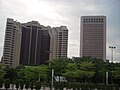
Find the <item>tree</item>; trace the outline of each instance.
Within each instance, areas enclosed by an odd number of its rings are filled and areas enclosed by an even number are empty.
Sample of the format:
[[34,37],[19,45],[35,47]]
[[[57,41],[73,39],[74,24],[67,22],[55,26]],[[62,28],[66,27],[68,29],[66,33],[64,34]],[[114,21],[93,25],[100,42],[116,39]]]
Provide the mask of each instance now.
[[0,70],[0,79],[3,79],[5,74],[7,74],[3,71],[5,70]]
[[2,79],[0,79],[0,88],[4,87],[3,86],[4,80]]
[[10,81],[11,80],[7,79],[4,81],[4,85],[6,89],[7,90],[8,90],[9,87],[10,89]]
[[[112,69],[112,73],[114,80],[112,80],[116,83],[120,84],[120,66],[115,66],[113,70]],[[120,64],[119,63],[119,65],[120,65]]]
[[34,88],[34,82],[30,82],[30,86],[31,90],[35,89]]
[[15,82],[16,89],[18,90],[20,81],[19,79],[16,79]]
[[77,69],[77,65],[74,63],[68,63],[65,70],[65,73],[61,74],[63,75],[67,78],[71,79],[70,80],[71,83],[73,79],[79,77]]
[[4,81],[3,83],[4,80],[4,76],[5,74],[4,70],[0,69],[0,88],[4,87],[3,86]]
[[12,84],[12,90],[13,88],[15,79],[17,78],[17,74],[15,69],[14,68],[6,67],[3,69],[5,73],[4,78],[5,79],[9,79],[10,80],[10,84]]
[[25,89],[28,90],[29,86],[30,88],[30,83],[28,82],[26,82],[25,85]]
[[[36,66],[35,69],[36,70],[35,73],[37,74],[37,78],[38,77],[41,82],[45,82],[47,78],[48,67],[45,65],[38,65],[40,66]],[[42,80],[40,80],[40,79],[41,79]]]
[[[64,74],[66,66],[68,63],[69,61],[70,63],[70,59],[66,58],[59,58],[51,60],[50,59],[49,65],[48,69],[49,67],[49,73],[47,74],[51,76],[52,71],[51,73],[52,69],[54,69],[54,74],[55,76],[59,76],[59,83],[60,81],[60,75],[61,77],[63,72]],[[49,80],[51,80],[51,77],[49,77]]]
[[36,82],[34,81],[38,80],[44,83],[45,83],[46,79],[47,79],[47,75],[48,67],[45,65],[40,65],[38,66],[27,66],[24,68],[19,69],[17,73],[18,73],[19,78],[25,82],[25,86],[26,90],[29,86],[32,88],[34,87],[30,85],[35,84],[32,82]]
[[64,74],[67,63],[68,65],[69,59],[68,58],[60,58],[56,59],[50,60],[49,65],[50,70],[54,69],[56,77],[57,76],[61,76],[63,72]]
[[5,65],[1,64],[0,65],[0,88],[4,87],[3,86],[4,80],[5,70],[4,72]]
[[16,70],[12,68],[6,67],[4,70],[5,74],[4,77],[5,79],[9,79],[11,84],[12,82],[13,84],[13,80],[14,82],[17,77],[17,73]]
[[39,81],[40,81],[43,86],[43,90],[45,87],[45,85],[44,85],[47,81],[48,77],[47,73],[48,75],[48,66],[44,65],[40,65],[33,68],[35,68],[35,74],[38,76],[36,76]]
[[3,64],[0,64],[0,70],[5,68],[7,67]]
[[31,66],[29,66],[24,68],[23,68],[19,70],[18,70],[17,74],[18,72],[18,77],[23,80],[25,81],[23,82],[29,82],[33,80],[35,80],[35,79],[37,75],[35,73],[36,70],[34,70],[36,69]]
[[18,71],[22,69],[26,68],[25,65],[20,65],[15,68],[17,72]]
[[20,89],[22,90],[24,86],[24,80],[20,79],[19,83],[20,85]]
[[[80,58],[75,58],[73,59],[74,61],[77,65],[77,67],[81,70],[80,68],[81,68],[80,64],[84,62],[91,62],[93,65],[91,69],[93,72],[93,73],[89,74],[94,76],[90,76],[91,78],[90,77],[91,81],[91,82],[96,83],[104,83],[105,77],[105,76],[107,69],[105,69],[109,67],[106,65],[106,61],[105,63],[104,60],[99,59],[91,57],[82,57]],[[81,74],[83,73],[86,74],[83,72],[87,70],[82,71],[84,70],[80,71],[78,71],[82,73]],[[86,67],[88,66],[84,67],[86,69],[89,67]]]
[[40,81],[36,81],[35,84],[35,88],[36,90],[40,90],[41,88],[41,86]]
[[91,77],[93,77],[95,73],[94,70],[94,64],[91,62],[90,62],[85,61],[81,62],[79,66],[80,66],[78,72],[80,77],[83,78],[84,78],[85,82],[89,81],[87,80],[88,78],[90,82],[91,82],[90,78],[91,80]]

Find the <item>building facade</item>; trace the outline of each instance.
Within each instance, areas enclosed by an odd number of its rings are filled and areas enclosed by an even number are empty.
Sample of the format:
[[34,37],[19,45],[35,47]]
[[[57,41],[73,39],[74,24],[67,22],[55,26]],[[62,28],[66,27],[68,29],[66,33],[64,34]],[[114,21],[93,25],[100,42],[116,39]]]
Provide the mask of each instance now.
[[81,26],[80,41],[80,57],[86,56],[90,56],[96,58],[101,59],[105,61],[106,59],[106,16],[82,16],[81,19]]
[[46,64],[49,59],[53,59],[61,57],[67,57],[67,53],[68,37],[68,30],[66,26],[56,27],[51,28],[50,26],[44,27],[46,26],[41,25],[36,21],[34,21],[26,23],[21,23],[8,18],[7,20],[6,29],[5,38],[4,47],[2,63],[3,63],[11,67],[15,67],[21,64],[29,65],[33,65]]
[[4,44],[4,48],[3,55],[2,64],[3,62],[6,66],[7,65],[11,67],[15,67],[19,65],[20,50],[21,44],[21,24],[19,22],[15,21],[12,19],[8,18],[7,20],[6,27],[5,37]]
[[50,42],[51,40],[50,44],[50,60],[53,59],[63,57],[67,57],[67,53],[68,39],[68,30],[66,26],[63,26],[59,27],[54,27],[49,31],[51,39],[50,37]]
[[21,31],[22,29],[21,45],[20,60],[20,64],[25,64],[34,65],[45,64],[49,59],[49,55],[48,51],[50,51],[50,40],[49,31],[48,33],[49,29],[51,29],[50,27],[46,27],[42,25],[40,25],[37,21],[33,21],[31,22],[30,22],[22,24],[22,28]]

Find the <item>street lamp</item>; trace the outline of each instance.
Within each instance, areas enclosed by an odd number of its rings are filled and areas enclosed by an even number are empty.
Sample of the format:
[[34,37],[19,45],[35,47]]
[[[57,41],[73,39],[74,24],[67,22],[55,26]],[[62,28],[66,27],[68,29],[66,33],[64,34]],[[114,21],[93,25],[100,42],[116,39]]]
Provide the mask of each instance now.
[[117,47],[111,46],[108,47],[111,49],[111,63],[113,63],[113,50]]

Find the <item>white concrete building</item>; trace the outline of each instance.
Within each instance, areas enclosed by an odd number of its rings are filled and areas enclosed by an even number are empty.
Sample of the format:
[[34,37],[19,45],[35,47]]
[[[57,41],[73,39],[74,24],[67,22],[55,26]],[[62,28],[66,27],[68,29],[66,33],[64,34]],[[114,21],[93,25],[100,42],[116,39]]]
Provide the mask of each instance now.
[[49,31],[51,39],[50,40],[50,59],[53,59],[61,57],[67,57],[67,51],[68,47],[67,49],[68,45],[68,30],[66,26],[62,26],[60,27],[54,27]]

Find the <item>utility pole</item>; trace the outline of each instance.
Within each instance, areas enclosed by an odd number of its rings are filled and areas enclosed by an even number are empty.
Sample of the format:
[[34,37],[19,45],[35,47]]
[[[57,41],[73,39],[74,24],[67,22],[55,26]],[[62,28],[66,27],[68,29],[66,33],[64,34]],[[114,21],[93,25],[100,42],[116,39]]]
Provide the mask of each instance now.
[[54,77],[54,69],[52,69],[52,79],[51,86],[52,90],[53,90],[53,85],[54,79],[53,81]]
[[106,73],[106,85],[108,85],[108,70]]

